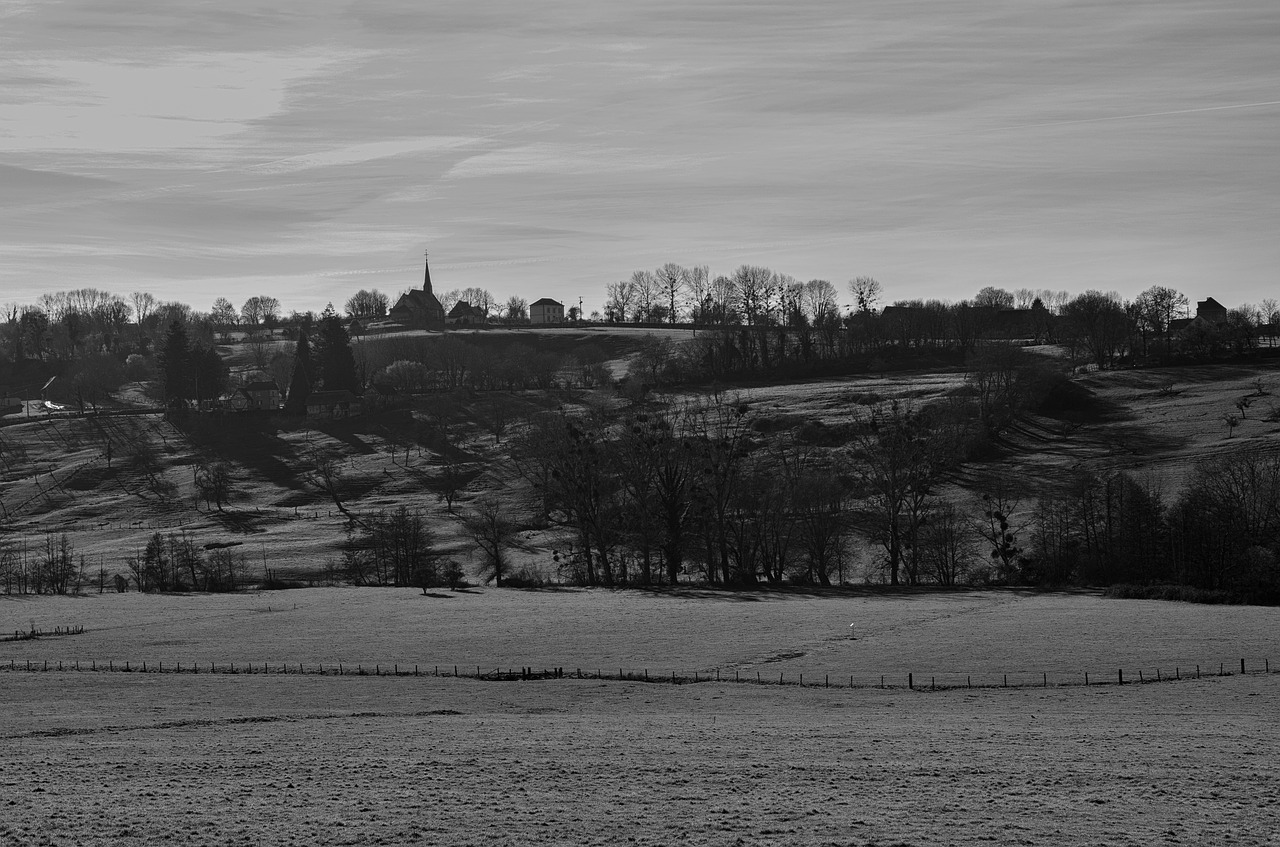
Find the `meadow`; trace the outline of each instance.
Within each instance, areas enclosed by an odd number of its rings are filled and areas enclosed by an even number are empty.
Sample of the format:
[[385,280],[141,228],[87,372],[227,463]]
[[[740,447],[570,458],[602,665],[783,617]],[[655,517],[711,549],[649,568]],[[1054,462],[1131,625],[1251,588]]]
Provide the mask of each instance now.
[[0,599],[0,628],[84,625],[85,634],[0,644],[0,659],[199,661],[473,663],[572,667],[594,664],[723,672],[722,680],[678,685],[597,679],[500,682],[425,676],[0,672],[0,843],[16,845],[127,844],[695,844],[931,845],[940,844],[1274,844],[1280,823],[1275,715],[1280,676],[1260,672],[1147,684],[922,690],[733,684],[726,671],[797,674],[964,670],[975,673],[1129,668],[1220,663],[1275,655],[1278,610],[1112,600],[1089,593],[1037,594],[1008,591],[902,595],[479,590],[432,596],[405,589],[312,589],[222,596],[116,595]]

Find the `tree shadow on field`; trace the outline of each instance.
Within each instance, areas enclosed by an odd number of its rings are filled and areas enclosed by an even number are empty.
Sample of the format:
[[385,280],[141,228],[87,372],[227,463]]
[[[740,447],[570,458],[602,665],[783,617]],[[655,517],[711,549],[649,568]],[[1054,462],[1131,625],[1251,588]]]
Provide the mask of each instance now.
[[1084,596],[1098,596],[1101,590],[1090,588],[1049,588],[997,586],[906,586],[872,585],[811,586],[801,585],[766,585],[737,588],[723,588],[701,585],[697,586],[654,586],[633,588],[640,593],[690,600],[717,600],[729,602],[759,602],[767,600],[806,599],[841,599],[857,597],[876,597],[905,600],[922,600],[983,594],[998,593],[1021,597],[1028,597],[1049,594],[1070,594]]

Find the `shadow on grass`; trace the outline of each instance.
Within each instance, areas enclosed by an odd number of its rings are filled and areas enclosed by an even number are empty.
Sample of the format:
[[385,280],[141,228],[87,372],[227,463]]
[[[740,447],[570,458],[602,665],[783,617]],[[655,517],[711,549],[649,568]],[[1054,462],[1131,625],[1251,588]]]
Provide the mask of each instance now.
[[1101,590],[1090,588],[1049,588],[996,586],[992,587],[895,586],[879,585],[850,586],[765,585],[735,588],[704,585],[662,586],[634,587],[629,590],[652,595],[694,600],[719,600],[733,602],[758,602],[771,599],[838,599],[854,597],[878,597],[911,600],[920,600],[997,593],[1021,597],[1056,595],[1101,596]]

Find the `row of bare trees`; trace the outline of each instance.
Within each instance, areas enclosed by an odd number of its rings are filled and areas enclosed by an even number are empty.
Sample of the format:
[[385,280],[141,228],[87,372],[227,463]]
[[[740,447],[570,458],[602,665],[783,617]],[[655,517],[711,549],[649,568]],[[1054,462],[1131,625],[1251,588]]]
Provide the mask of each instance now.
[[572,578],[587,584],[678,582],[683,574],[725,585],[789,579],[824,585],[848,577],[852,534],[881,548],[886,576],[892,584],[929,580],[920,551],[923,528],[937,503],[935,491],[955,455],[944,440],[947,430],[932,412],[893,402],[869,411],[863,422],[836,437],[844,446],[832,450],[821,444],[833,434],[817,432],[766,437],[748,404],[715,396],[697,404],[637,406],[619,417],[603,406],[541,415],[522,435],[515,452],[519,469],[538,494],[542,519],[570,530],[574,541],[563,557]]

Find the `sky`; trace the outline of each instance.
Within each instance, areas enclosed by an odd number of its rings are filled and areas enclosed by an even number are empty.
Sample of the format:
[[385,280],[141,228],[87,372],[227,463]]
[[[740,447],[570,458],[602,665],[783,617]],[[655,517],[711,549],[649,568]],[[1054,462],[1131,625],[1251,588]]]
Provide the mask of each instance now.
[[802,280],[828,278],[845,293],[856,275],[879,279],[886,299],[970,297],[982,287],[1115,290],[1128,298],[1155,284],[1232,306],[1280,294],[1280,4],[1270,0],[705,0],[373,0],[252,3],[235,0],[0,0],[0,302],[32,302],[42,293],[83,287],[151,293],[207,310],[216,297],[276,296],[286,311],[340,306],[361,287],[394,294],[421,285],[423,251],[429,251],[436,291],[478,286],[495,294],[601,307],[606,285],[670,261],[728,274],[740,264],[764,265]]

